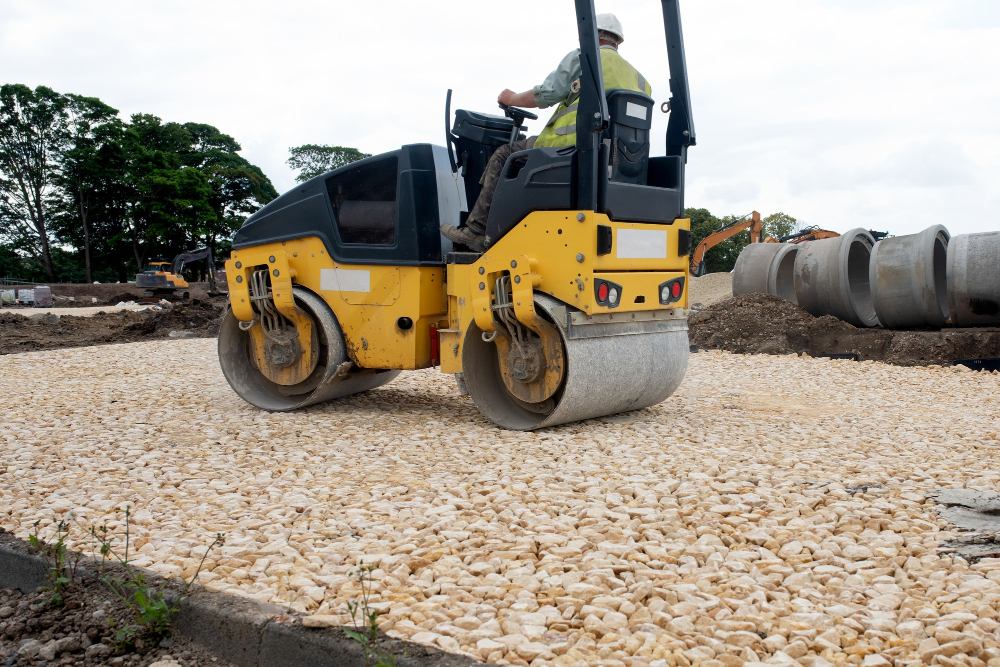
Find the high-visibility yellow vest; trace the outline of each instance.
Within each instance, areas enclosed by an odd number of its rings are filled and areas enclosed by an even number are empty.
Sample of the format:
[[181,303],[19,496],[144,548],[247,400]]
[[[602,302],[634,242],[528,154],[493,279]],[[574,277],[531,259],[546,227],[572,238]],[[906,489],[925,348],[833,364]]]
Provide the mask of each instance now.
[[[534,143],[535,148],[548,146],[557,147],[576,145],[576,132],[577,114],[580,92],[574,92],[560,104]],[[651,87],[642,75],[612,48],[601,48],[600,52],[605,90],[614,89],[626,89],[651,95]]]

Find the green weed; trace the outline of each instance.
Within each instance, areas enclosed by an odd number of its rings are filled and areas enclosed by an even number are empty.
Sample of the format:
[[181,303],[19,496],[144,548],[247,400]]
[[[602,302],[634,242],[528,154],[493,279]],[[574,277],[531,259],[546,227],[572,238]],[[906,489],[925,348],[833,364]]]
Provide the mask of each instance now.
[[[151,589],[146,582],[144,574],[129,563],[130,540],[130,525],[131,507],[125,506],[125,555],[120,556],[112,550],[113,536],[109,536],[106,524],[99,528],[91,527],[89,532],[99,545],[101,560],[101,578],[123,603],[134,610],[136,617],[135,624],[127,623],[118,628],[116,634],[117,648],[134,647],[138,639],[155,646],[170,634],[170,620],[199,574],[211,550],[224,542],[224,534],[218,533],[204,554],[194,575],[185,583],[181,592],[171,603],[164,596],[162,591]],[[127,571],[124,578],[107,576],[105,564],[112,556]]]
[[361,586],[361,599],[348,602],[348,610],[352,618],[353,629],[344,629],[345,634],[361,644],[364,652],[365,660],[365,667],[395,667],[396,663],[395,655],[383,646],[379,633],[377,621],[380,612],[370,607],[371,585],[371,574],[375,568],[371,565],[366,566],[361,562],[358,570],[350,572],[351,577],[356,577]]
[[46,578],[48,584],[41,589],[52,591],[52,595],[49,600],[50,604],[61,605],[63,601],[63,596],[69,586],[75,582],[76,575],[82,555],[69,552],[66,545],[66,541],[69,535],[70,523],[61,519],[52,521],[55,531],[55,541],[46,540],[40,533],[41,520],[34,521],[34,533],[29,536],[29,543],[41,556],[46,566]]

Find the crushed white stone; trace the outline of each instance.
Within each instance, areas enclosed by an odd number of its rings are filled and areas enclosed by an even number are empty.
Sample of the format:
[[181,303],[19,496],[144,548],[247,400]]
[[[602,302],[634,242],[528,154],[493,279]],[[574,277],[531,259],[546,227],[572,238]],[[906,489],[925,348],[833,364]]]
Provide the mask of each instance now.
[[116,507],[134,506],[136,562],[169,576],[190,576],[216,531],[226,532],[225,546],[210,554],[200,580],[212,589],[280,604],[317,617],[316,627],[347,620],[346,607],[361,591],[349,574],[361,561],[374,566],[372,600],[388,633],[493,661],[524,665],[733,665],[749,663],[828,665],[1000,664],[1000,558],[970,564],[935,550],[951,533],[924,495],[941,487],[995,490],[1000,486],[1000,377],[942,368],[899,368],[876,363],[705,352],[692,356],[688,377],[673,398],[651,409],[529,434],[500,431],[481,417],[448,377],[434,371],[408,373],[379,390],[294,413],[264,413],[240,401],[221,377],[212,340],[184,340],[83,348],[0,357],[0,392],[7,407],[0,432],[0,524],[24,538],[35,520],[75,513],[84,524],[107,521],[115,532],[123,528]]
[[698,277],[690,278],[689,301],[693,308],[707,307],[732,297],[732,272],[717,272]]

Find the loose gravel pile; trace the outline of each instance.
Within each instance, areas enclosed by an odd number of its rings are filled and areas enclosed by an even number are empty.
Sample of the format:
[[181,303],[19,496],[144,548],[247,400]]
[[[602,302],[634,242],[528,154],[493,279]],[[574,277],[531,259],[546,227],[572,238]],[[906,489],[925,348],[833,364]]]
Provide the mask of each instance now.
[[726,272],[710,273],[700,277],[691,277],[690,282],[689,300],[693,309],[707,307],[732,297],[732,273]]
[[219,373],[212,340],[180,340],[5,356],[0,391],[11,407],[0,435],[0,524],[25,537],[34,521],[73,512],[85,523],[108,520],[112,530],[121,530],[120,508],[132,504],[138,562],[168,576],[189,576],[217,531],[226,532],[226,545],[209,556],[201,581],[218,590],[284,604],[316,617],[311,623],[343,622],[346,605],[361,592],[351,573],[360,561],[373,565],[374,604],[388,633],[494,661],[517,664],[734,665],[759,661],[793,664],[1000,664],[1000,558],[971,563],[937,550],[954,533],[924,497],[938,488],[997,489],[1000,484],[1000,376],[948,368],[912,368],[786,356],[744,356],[712,351],[692,355],[689,375],[675,396],[655,408],[534,433],[500,432],[479,415],[449,377],[433,371],[409,373],[379,390],[291,414],[260,412],[236,398]]

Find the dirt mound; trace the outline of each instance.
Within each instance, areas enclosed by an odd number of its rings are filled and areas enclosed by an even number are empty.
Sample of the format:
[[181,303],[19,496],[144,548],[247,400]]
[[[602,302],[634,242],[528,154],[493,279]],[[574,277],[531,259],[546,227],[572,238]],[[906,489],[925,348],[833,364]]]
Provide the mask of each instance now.
[[114,343],[118,343],[167,338],[173,330],[197,337],[215,337],[227,304],[224,300],[212,301],[194,299],[161,310],[125,311],[98,314],[92,317],[63,316],[53,321],[46,321],[40,318],[26,318],[18,314],[0,313],[0,354]]
[[691,344],[711,349],[720,349],[740,353],[784,354],[803,353],[813,356],[845,355],[861,360],[876,360],[901,365],[949,364],[962,359],[1000,356],[1000,329],[922,331],[893,331],[880,328],[859,329],[832,316],[815,317],[788,301],[769,294],[751,294],[727,299],[691,314],[689,320]]
[[[95,305],[94,298],[97,305],[115,305],[121,301],[140,301],[148,295],[148,290],[129,283],[99,283],[95,284],[81,283],[55,283],[50,285],[55,305],[59,307],[87,307]],[[201,299],[209,298],[208,293],[209,288],[207,282],[196,282],[191,284],[188,290],[192,298]],[[218,286],[225,291],[226,287],[224,282]],[[68,300],[73,296],[73,301]]]
[[104,299],[102,305],[116,305],[121,302],[139,302],[142,298],[138,293],[124,292],[119,293],[111,296]]

